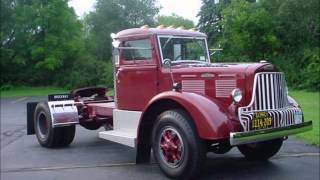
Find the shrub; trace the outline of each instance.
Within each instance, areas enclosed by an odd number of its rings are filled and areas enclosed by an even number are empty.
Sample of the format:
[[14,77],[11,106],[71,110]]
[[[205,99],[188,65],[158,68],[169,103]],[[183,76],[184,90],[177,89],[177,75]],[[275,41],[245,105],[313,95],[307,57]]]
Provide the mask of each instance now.
[[109,61],[102,61],[86,57],[88,58],[82,58],[75,62],[69,71],[61,74],[59,79],[59,76],[57,80],[57,85],[65,87],[69,89],[73,89],[83,87],[101,85],[99,86],[113,87],[113,66],[111,62]]

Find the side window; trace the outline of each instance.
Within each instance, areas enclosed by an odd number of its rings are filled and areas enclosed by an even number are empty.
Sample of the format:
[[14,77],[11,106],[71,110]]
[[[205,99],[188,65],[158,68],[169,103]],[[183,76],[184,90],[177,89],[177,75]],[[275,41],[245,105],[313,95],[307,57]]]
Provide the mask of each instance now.
[[149,39],[142,39],[140,40],[124,41],[122,45],[122,56],[126,61],[137,60],[148,60],[152,58],[152,52],[151,43]]

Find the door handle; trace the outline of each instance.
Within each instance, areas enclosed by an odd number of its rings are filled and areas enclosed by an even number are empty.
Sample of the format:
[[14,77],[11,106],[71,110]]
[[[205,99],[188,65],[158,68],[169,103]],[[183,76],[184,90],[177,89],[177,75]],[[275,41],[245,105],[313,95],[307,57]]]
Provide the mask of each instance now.
[[117,83],[120,83],[119,77],[119,73],[123,70],[119,68],[116,73],[116,77]]

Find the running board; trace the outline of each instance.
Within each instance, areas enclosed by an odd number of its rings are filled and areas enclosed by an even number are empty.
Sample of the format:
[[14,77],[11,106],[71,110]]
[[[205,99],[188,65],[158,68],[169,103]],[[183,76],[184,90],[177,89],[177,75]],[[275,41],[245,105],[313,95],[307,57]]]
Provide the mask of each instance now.
[[118,130],[105,131],[99,132],[99,137],[103,139],[104,139],[118,143],[135,148],[136,146],[136,132],[131,130],[123,129],[116,129]]

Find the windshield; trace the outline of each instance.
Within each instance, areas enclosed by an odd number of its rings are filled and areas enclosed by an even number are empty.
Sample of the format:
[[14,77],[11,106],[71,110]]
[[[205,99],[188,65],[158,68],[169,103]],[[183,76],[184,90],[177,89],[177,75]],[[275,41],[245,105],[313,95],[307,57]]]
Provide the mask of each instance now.
[[172,63],[177,62],[185,61],[196,62],[209,62],[206,44],[206,42],[204,38],[195,38],[173,37],[159,37],[162,54],[162,59],[170,59]]

